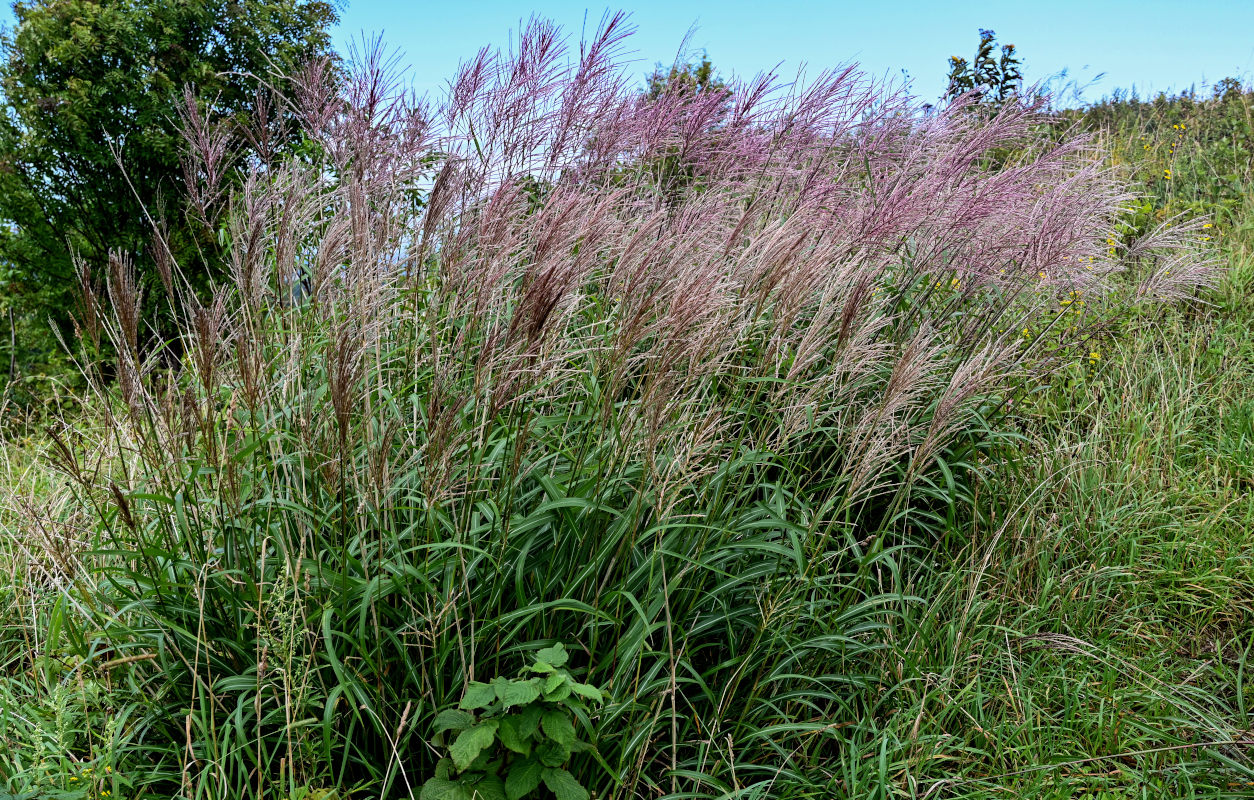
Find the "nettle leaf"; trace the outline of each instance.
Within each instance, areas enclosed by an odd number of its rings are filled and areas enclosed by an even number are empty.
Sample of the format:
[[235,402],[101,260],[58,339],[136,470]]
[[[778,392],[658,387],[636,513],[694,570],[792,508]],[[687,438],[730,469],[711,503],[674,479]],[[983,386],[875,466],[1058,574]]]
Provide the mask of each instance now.
[[545,765],[551,767],[559,767],[568,762],[571,756],[571,748],[559,742],[553,741],[546,741],[536,748],[535,755],[537,759]]
[[597,703],[604,703],[604,698],[602,692],[594,686],[587,684],[571,681],[570,686],[571,690],[577,695],[586,699],[591,700]]
[[477,800],[507,800],[504,784],[496,774],[488,774],[471,786],[472,795]]
[[563,644],[559,642],[554,646],[542,649],[535,654],[538,661],[546,663],[554,667],[562,667],[568,660],[569,656]]
[[555,672],[555,668],[550,664],[543,662],[537,662],[537,663],[527,668],[531,671],[544,674]]
[[434,723],[435,732],[440,733],[449,730],[461,731],[473,725],[475,721],[474,716],[468,712],[454,709],[447,709],[436,716]]
[[512,766],[504,784],[507,800],[519,800],[533,792],[538,788],[545,766],[535,759],[526,759],[517,762]]
[[561,711],[552,709],[544,712],[542,719],[542,726],[546,736],[556,742],[568,747],[575,741],[575,731],[573,723],[567,715]]
[[520,737],[529,738],[535,735],[538,730],[544,709],[536,704],[523,709],[516,715],[517,719],[517,732]]
[[459,771],[465,771],[484,749],[490,747],[495,739],[498,726],[498,722],[494,720],[488,720],[461,732],[449,750],[451,756]]
[[588,800],[590,794],[566,769],[546,768],[542,775],[542,779],[547,788],[552,791],[558,800]]
[[519,680],[508,681],[504,686],[497,687],[497,696],[506,708],[513,706],[526,705],[538,699],[540,694],[539,682],[537,678],[525,681]]
[[496,698],[499,699],[504,695],[512,681],[504,677],[496,677],[491,682],[494,692]]
[[473,800],[471,792],[466,786],[461,783],[438,777],[433,777],[425,782],[420,793],[420,800]]
[[544,700],[551,702],[560,702],[566,700],[572,693],[571,688],[568,682],[563,681],[555,689],[544,694]]
[[502,744],[510,750],[525,756],[530,755],[532,747],[532,741],[530,735],[524,736],[519,733],[520,720],[519,716],[511,714],[500,719],[497,733]]
[[[492,759],[494,752],[494,748],[486,748],[469,764],[469,771],[474,773],[491,772],[499,768],[499,758],[495,763]],[[493,766],[494,762],[497,766]]]
[[562,672],[558,672],[549,676],[545,681],[544,691],[546,695],[553,692],[564,683],[568,680],[568,676]]
[[475,681],[472,681],[467,688],[459,704],[459,708],[465,710],[474,710],[484,708],[491,704],[496,698],[496,691],[492,685]]

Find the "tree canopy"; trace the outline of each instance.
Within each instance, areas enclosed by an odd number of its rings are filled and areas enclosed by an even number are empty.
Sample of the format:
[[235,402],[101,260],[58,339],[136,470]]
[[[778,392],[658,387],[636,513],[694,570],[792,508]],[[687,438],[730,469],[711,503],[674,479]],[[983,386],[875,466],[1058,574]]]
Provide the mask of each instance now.
[[1013,44],[1001,45],[999,57],[995,52],[997,35],[992,30],[980,29],[979,42],[972,62],[958,56],[951,56],[949,60],[949,71],[946,98],[951,99],[968,92],[979,91],[981,104],[999,107],[1018,94],[1022,85],[1021,61]]
[[654,71],[646,77],[646,94],[650,99],[655,100],[668,91],[677,91],[697,93],[714,92],[725,94],[729,91],[725,82],[715,69],[708,55],[702,53],[700,60],[690,59],[675,63],[667,70],[660,64],[656,65]]
[[[331,55],[330,29],[338,15],[328,0],[36,0],[14,3],[16,26],[0,36],[0,283],[0,313],[66,322],[76,254],[92,267],[102,264],[112,248],[140,253],[152,243],[152,218],[166,221],[172,248],[189,253],[204,249],[193,226],[185,224],[188,199],[181,159],[184,149],[180,120],[187,85],[218,114],[245,118],[260,101],[273,103],[273,92],[284,92],[283,79],[307,58]],[[213,271],[212,260],[200,259],[199,271]]]

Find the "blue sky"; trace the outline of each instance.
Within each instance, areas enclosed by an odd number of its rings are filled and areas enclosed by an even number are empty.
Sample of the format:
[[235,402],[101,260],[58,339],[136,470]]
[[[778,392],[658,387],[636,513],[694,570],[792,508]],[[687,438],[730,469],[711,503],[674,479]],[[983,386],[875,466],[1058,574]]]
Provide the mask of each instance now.
[[[792,0],[685,2],[678,0],[636,0],[611,7],[628,11],[638,31],[631,41],[636,70],[642,77],[657,62],[671,63],[685,34],[692,28],[691,47],[706,51],[723,74],[751,75],[777,66],[788,77],[804,65],[813,70],[854,62],[876,77],[912,77],[914,94],[931,100],[942,92],[948,55],[971,57],[980,27],[996,30],[1000,42],[1017,44],[1029,82],[1046,79],[1065,70],[1091,101],[1115,89],[1135,87],[1143,94],[1199,86],[1232,75],[1254,80],[1254,0],[1001,0],[929,2],[918,0],[799,2]],[[486,44],[503,45],[532,12],[557,21],[576,40],[585,23],[592,29],[608,7],[580,2],[541,2],[383,0],[341,0],[343,18],[334,35],[339,48],[379,33],[387,46],[398,51],[411,85],[420,91],[437,92],[461,62]],[[13,15],[5,2],[0,21],[10,25]]]
[[[670,63],[686,32],[693,27],[692,47],[705,50],[721,72],[749,75],[781,65],[782,74],[792,76],[803,63],[812,70],[854,61],[874,76],[901,77],[903,68],[914,80],[913,93],[928,100],[942,93],[948,55],[972,56],[980,27],[996,30],[999,42],[1015,44],[1026,63],[1025,76],[1030,83],[1065,71],[1081,86],[1105,75],[1085,90],[1084,99],[1094,100],[1116,88],[1137,87],[1141,92],[1182,89],[1236,75],[1249,81],[1254,74],[1254,0],[1027,0],[923,2],[918,0],[799,2],[788,0],[698,2],[636,0],[611,7],[628,11],[638,30],[631,43],[641,76],[659,61]],[[335,37],[341,46],[379,32],[388,46],[399,50],[415,89],[436,91],[463,60],[486,44],[503,45],[531,12],[555,20],[577,39],[585,20],[592,29],[608,7],[580,2],[422,2],[418,0],[349,0]]]

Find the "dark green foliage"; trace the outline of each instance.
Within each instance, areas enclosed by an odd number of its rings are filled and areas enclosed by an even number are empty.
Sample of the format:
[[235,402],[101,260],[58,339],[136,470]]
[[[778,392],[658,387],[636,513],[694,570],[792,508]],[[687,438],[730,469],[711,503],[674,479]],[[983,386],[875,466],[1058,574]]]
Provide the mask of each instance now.
[[656,99],[667,92],[674,91],[699,94],[710,92],[728,94],[727,84],[716,71],[708,55],[703,53],[699,61],[693,60],[674,64],[667,71],[659,64],[647,77],[646,95],[651,99]]
[[179,128],[185,86],[194,85],[206,108],[227,121],[253,118],[259,102],[268,104],[272,124],[265,134],[232,132],[241,152],[280,146],[287,137],[283,105],[270,93],[287,89],[276,75],[290,72],[306,59],[330,53],[329,28],[337,18],[334,5],[323,0],[155,0],[90,2],[86,0],[40,0],[15,4],[16,25],[0,41],[3,59],[0,69],[0,313],[6,317],[5,333],[22,334],[15,348],[7,341],[2,351],[22,374],[59,370],[58,346],[45,325],[49,316],[60,335],[68,338],[76,281],[73,260],[76,253],[100,277],[111,248],[136,253],[145,284],[157,283],[151,257],[154,221],[162,226],[174,260],[198,287],[220,271],[217,236],[202,225],[190,224],[183,156],[187,148]]
[[950,100],[971,91],[982,90],[978,104],[998,108],[1017,95],[1022,85],[1021,63],[1013,44],[1002,45],[999,55],[996,51],[995,34],[993,30],[980,29],[979,34],[979,43],[972,62],[955,55],[950,58],[950,69],[945,97]]
[[577,740],[575,720],[587,718],[587,702],[603,703],[602,693],[596,687],[576,681],[565,668],[569,655],[560,642],[535,653],[535,663],[516,679],[497,678],[490,683],[470,682],[457,709],[447,709],[436,716],[434,726],[437,743],[446,747],[450,756],[437,763],[434,776],[422,786],[421,800],[470,800],[477,795],[485,800],[521,800],[534,794],[542,784],[559,800],[587,800],[589,793],[566,768],[572,754],[590,746]]

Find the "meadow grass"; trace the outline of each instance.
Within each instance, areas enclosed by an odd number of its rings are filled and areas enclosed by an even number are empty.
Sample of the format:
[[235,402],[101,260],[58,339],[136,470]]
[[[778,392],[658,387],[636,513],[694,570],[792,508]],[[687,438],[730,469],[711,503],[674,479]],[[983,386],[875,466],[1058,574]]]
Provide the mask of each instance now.
[[[978,514],[952,533],[941,555],[930,551],[912,594],[922,597],[890,652],[903,679],[881,734],[895,745],[896,790],[904,795],[952,797],[1241,797],[1254,795],[1250,672],[1254,625],[1254,345],[1254,220],[1245,194],[1232,195],[1224,182],[1249,187],[1248,148],[1226,128],[1234,118],[1248,120],[1249,94],[1230,94],[1221,100],[1102,104],[1082,120],[1108,134],[1114,161],[1131,166],[1146,189],[1134,212],[1143,225],[1169,218],[1183,208],[1209,213],[1229,266],[1217,290],[1185,310],[1144,306],[1114,322],[1097,341],[1098,360],[1083,358],[1022,399],[1019,428],[1024,439],[1008,450],[979,491]],[[874,770],[866,768],[865,797],[875,789]]]
[[1249,744],[1218,744],[1249,741],[1254,693],[1248,681],[1254,602],[1254,503],[1251,499],[1250,381],[1254,346],[1243,318],[1205,322],[1169,314],[1169,318],[1106,351],[1103,368],[1050,389],[1033,411],[1027,438],[981,492],[987,514],[924,572],[912,593],[926,599],[909,614],[892,652],[903,675],[884,735],[900,745],[900,766],[924,795],[963,797],[1008,796],[1217,797],[1250,794]]

